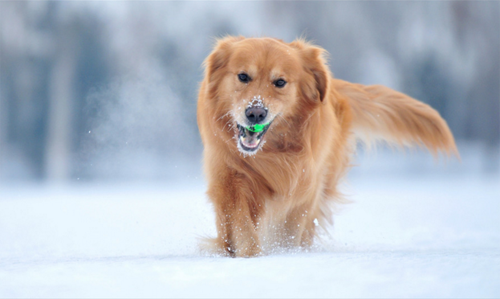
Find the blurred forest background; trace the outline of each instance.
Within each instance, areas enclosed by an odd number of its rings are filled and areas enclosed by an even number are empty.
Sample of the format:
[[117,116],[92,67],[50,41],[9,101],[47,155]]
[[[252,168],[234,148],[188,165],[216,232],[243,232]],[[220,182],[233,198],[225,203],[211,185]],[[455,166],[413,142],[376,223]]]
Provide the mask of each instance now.
[[498,172],[500,143],[500,1],[448,1],[260,2],[172,2],[2,1],[0,5],[0,182],[39,180],[54,181],[188,178],[199,173],[202,148],[196,122],[196,105],[198,85],[202,78],[202,61],[210,51],[215,38],[226,34],[258,37],[265,36],[277,37],[289,42],[301,35],[330,51],[330,68],[337,78],[367,84],[383,84],[406,93],[435,107],[448,122],[461,147],[475,146],[484,172]]

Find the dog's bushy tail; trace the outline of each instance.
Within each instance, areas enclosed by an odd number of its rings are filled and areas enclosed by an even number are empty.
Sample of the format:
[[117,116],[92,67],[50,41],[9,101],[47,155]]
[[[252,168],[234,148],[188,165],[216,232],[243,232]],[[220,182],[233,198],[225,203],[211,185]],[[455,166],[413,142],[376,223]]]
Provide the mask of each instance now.
[[453,136],[448,126],[436,110],[427,105],[408,96],[381,85],[367,86],[334,79],[334,87],[340,94],[348,98],[353,114],[353,128],[356,136],[368,144],[381,140],[403,146],[425,146],[435,157],[439,151],[449,155],[454,155],[458,157],[458,153]]

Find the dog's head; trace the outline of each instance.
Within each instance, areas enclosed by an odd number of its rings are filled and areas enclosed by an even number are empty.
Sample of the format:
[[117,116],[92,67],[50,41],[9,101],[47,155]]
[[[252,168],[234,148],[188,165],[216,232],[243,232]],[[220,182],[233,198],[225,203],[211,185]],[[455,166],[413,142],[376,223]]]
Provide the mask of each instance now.
[[[302,40],[297,40],[291,43],[269,38],[257,38],[227,37],[219,40],[213,51],[208,57],[205,62],[206,71],[205,75],[208,82],[208,92],[210,100],[215,101],[209,105],[215,108],[213,115],[232,131],[237,142],[238,149],[243,153],[250,155],[255,153],[263,146],[265,138],[273,138],[272,134],[265,134],[275,127],[289,123],[300,118],[305,120],[307,112],[311,111],[324,100],[328,87],[328,80],[329,76],[324,57],[325,51],[318,47],[313,46]],[[289,128],[297,130],[301,128]]]

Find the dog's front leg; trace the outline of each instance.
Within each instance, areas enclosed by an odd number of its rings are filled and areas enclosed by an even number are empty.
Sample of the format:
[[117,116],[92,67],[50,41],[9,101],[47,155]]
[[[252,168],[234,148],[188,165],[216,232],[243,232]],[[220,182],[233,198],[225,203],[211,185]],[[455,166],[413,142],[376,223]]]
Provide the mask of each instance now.
[[233,170],[226,170],[224,174],[219,176],[218,179],[210,183],[208,193],[209,196],[214,205],[216,214],[216,223],[218,234],[215,244],[219,252],[228,254],[234,257],[249,257],[259,255],[261,251],[260,241],[257,232],[258,221],[263,205],[258,202],[254,193],[250,187],[249,183],[244,175],[240,174]]

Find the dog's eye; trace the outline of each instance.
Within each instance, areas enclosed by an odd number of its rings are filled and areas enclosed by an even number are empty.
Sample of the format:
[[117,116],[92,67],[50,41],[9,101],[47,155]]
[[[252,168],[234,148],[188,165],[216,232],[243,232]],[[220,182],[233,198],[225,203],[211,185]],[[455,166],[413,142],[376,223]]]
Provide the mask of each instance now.
[[286,81],[282,79],[279,79],[275,81],[274,84],[275,86],[279,88],[283,88],[286,84],[287,83]]
[[242,73],[238,75],[238,79],[243,83],[247,83],[251,81],[251,79],[247,74],[243,73]]

